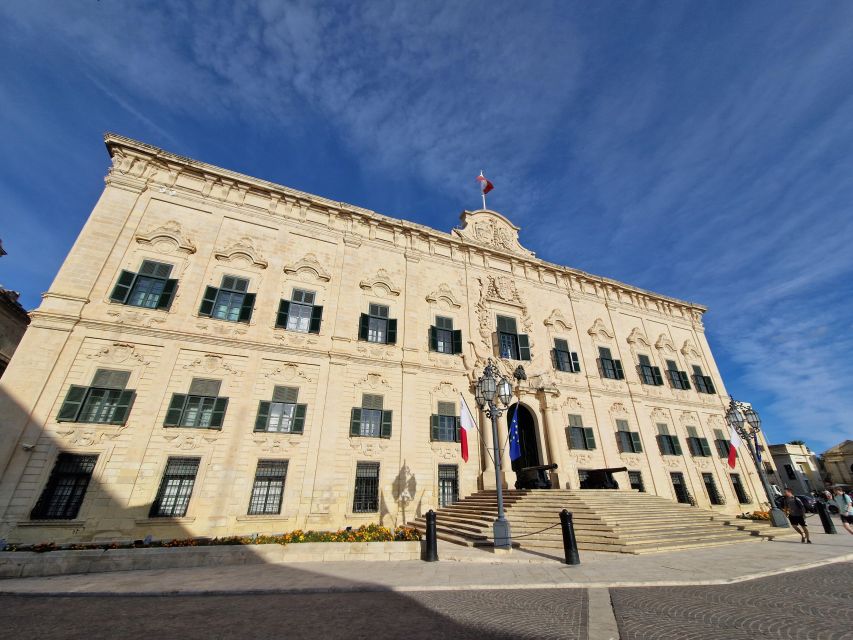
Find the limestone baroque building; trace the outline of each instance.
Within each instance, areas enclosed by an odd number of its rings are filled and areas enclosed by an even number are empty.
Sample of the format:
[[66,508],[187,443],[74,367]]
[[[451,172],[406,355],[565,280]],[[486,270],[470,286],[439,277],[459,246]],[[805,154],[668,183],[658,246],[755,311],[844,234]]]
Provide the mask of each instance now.
[[[625,466],[629,471],[615,475],[624,490],[631,488],[732,513],[758,508],[764,493],[744,449],[733,472],[726,465],[725,391],[702,328],[703,307],[541,260],[518,243],[518,228],[493,210],[465,211],[459,228],[447,233],[301,192],[179,156],[110,133],[104,138],[112,160],[102,195],[37,311],[0,387],[0,509],[3,537],[11,541],[75,540],[271,532],[378,522],[391,526],[494,483],[490,432],[473,399],[473,384],[491,357],[506,375],[522,364],[528,376],[516,388],[524,465],[557,463],[550,480],[559,488],[577,488],[590,469]],[[462,462],[456,436],[462,396],[482,424],[468,463]],[[505,451],[506,484],[516,482]]]

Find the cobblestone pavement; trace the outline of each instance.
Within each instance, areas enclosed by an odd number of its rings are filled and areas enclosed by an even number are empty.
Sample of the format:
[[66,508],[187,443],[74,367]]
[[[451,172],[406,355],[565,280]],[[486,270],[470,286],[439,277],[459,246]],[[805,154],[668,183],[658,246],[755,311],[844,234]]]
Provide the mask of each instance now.
[[73,639],[173,639],[288,638],[369,639],[402,638],[409,640],[451,638],[478,640],[510,640],[522,638],[581,640],[587,638],[587,591],[583,589],[561,590],[493,590],[396,593],[378,592],[273,595],[118,597],[68,597],[0,596],[0,628],[4,638]]
[[621,640],[723,639],[729,640],[784,639],[853,640],[853,563],[841,563],[833,565],[729,585],[712,586],[621,588],[611,590],[611,598]]

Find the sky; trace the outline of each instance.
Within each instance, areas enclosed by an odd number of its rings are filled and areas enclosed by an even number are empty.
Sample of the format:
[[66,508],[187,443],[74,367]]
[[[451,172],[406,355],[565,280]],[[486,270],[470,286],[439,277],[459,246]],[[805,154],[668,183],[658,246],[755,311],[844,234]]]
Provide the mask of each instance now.
[[20,291],[25,308],[36,308],[102,190],[109,163],[102,134],[110,130],[209,163],[446,231],[458,225],[460,211],[481,206],[475,177],[482,168],[495,185],[488,204],[521,227],[521,243],[542,258],[707,306],[706,332],[729,392],[757,407],[771,443],[803,439],[818,453],[853,435],[853,48],[853,2],[639,2],[446,2],[174,2],[8,0],[0,5],[0,236],[9,255],[0,258],[0,285]]

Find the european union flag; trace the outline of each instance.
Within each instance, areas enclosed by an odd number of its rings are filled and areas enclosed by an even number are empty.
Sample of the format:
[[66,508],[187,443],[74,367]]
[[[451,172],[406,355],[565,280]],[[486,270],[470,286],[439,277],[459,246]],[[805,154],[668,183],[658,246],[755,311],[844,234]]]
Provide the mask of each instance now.
[[509,431],[509,454],[511,461],[513,461],[521,457],[522,454],[520,445],[518,427],[518,408],[516,405],[513,415]]
[[761,451],[760,446],[758,442],[757,435],[757,433],[753,432],[755,451],[756,451],[757,461],[760,464],[762,461]]

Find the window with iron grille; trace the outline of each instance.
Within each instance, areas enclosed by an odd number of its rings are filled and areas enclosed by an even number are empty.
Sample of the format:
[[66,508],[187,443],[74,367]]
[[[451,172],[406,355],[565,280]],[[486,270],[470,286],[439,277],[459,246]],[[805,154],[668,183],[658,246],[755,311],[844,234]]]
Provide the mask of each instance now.
[[683,474],[679,472],[672,472],[670,475],[676,498],[679,503],[691,504],[693,503],[693,499],[685,483]]
[[32,520],[51,519],[72,519],[76,518],[83,500],[97,460],[98,455],[79,455],[61,452],[58,456],[48,482],[30,516]]
[[319,333],[322,321],[323,306],[315,304],[315,292],[293,288],[291,300],[280,300],[275,326],[289,331],[315,333]]
[[593,430],[583,426],[581,416],[577,415],[569,415],[568,438],[570,448],[574,450],[594,450],[596,447],[595,439]]
[[254,429],[257,432],[303,433],[307,410],[307,405],[297,403],[299,388],[280,386],[274,386],[272,401],[260,401]]
[[354,493],[353,512],[359,513],[366,512],[374,512],[378,511],[379,496],[379,463],[357,462]]
[[71,385],[57,415],[57,421],[110,424],[125,424],[135,398],[135,391],[125,389],[131,372],[116,370],[98,369],[90,387]]
[[554,339],[555,346],[553,352],[554,364],[556,369],[560,371],[574,373],[580,372],[578,353],[570,351],[569,346],[567,341],[563,339]]
[[741,481],[740,475],[736,473],[731,473],[730,476],[736,495],[740,504],[748,504],[752,502],[752,499],[746,491]]
[[448,506],[458,501],[458,467],[455,465],[438,465],[438,471],[439,493],[439,506],[442,507]]
[[714,429],[715,441],[715,445],[717,449],[718,455],[721,458],[727,458],[729,454],[729,442],[726,438],[722,430],[718,429]]
[[677,436],[669,434],[669,426],[663,423],[657,423],[658,433],[658,440],[660,453],[663,455],[682,455],[682,452],[679,441]]
[[794,467],[790,464],[784,464],[784,466],[788,479],[792,480],[796,480],[797,478],[796,473],[793,468]]
[[642,383],[648,385],[659,386],[664,385],[659,367],[651,365],[649,357],[645,355],[639,355],[639,370]]
[[711,457],[711,452],[710,447],[706,438],[698,436],[697,427],[687,426],[688,436],[687,440],[689,450],[692,456],[697,457]]
[[630,485],[632,489],[641,492],[645,492],[645,489],[643,481],[642,474],[640,471],[629,471],[628,473]]
[[351,424],[350,435],[360,437],[375,437],[390,438],[392,426],[392,411],[383,409],[383,395],[363,394],[361,407],[353,407],[351,413]]
[[599,347],[599,362],[602,375],[606,378],[619,380],[624,379],[624,373],[622,367],[621,360],[613,359],[609,348],[603,347]]
[[370,342],[385,344],[396,344],[397,326],[397,320],[389,318],[389,307],[385,305],[373,304],[369,304],[369,313],[365,314],[361,314],[359,325],[359,339]]
[[678,369],[676,362],[672,360],[666,360],[667,368],[667,374],[670,380],[671,385],[674,389],[685,390],[690,390],[690,385],[687,373]]
[[164,422],[165,427],[187,427],[221,429],[229,398],[218,396],[220,388],[221,381],[212,379],[194,378],[190,387],[189,394],[173,394]]
[[616,420],[617,430],[617,442],[618,448],[621,453],[641,453],[643,450],[639,432],[631,431],[627,420]]
[[273,514],[280,514],[287,469],[289,461],[283,460],[259,460],[254,480],[248,513],[250,515]]
[[452,402],[438,402],[438,413],[431,416],[431,441],[458,442],[460,438],[459,429],[459,418],[457,415],[456,404]]
[[169,309],[173,300],[177,286],[177,280],[169,278],[174,265],[144,259],[138,272],[122,270],[110,296],[112,302],[152,309]]
[[692,365],[694,385],[697,391],[697,392],[707,394],[715,394],[716,392],[711,377],[703,375],[701,367],[697,365]]
[[149,517],[185,517],[192,493],[199,465],[200,459],[188,457],[170,457],[167,462],[166,468],[156,497],[149,512]]
[[528,335],[518,333],[517,326],[515,318],[497,315],[497,331],[496,336],[497,340],[498,354],[500,358],[529,361],[531,358],[531,354]]
[[453,319],[446,317],[436,316],[434,325],[430,327],[429,334],[430,349],[436,352],[448,354],[457,354],[462,352],[461,343],[461,331],[453,329]]
[[250,322],[253,310],[256,294],[248,292],[249,280],[244,278],[227,275],[223,277],[219,288],[207,286],[199,311],[199,315],[233,322]]
[[725,504],[725,499],[719,491],[716,484],[713,474],[709,473],[703,473],[702,476],[705,487],[711,503],[713,505],[721,505]]

